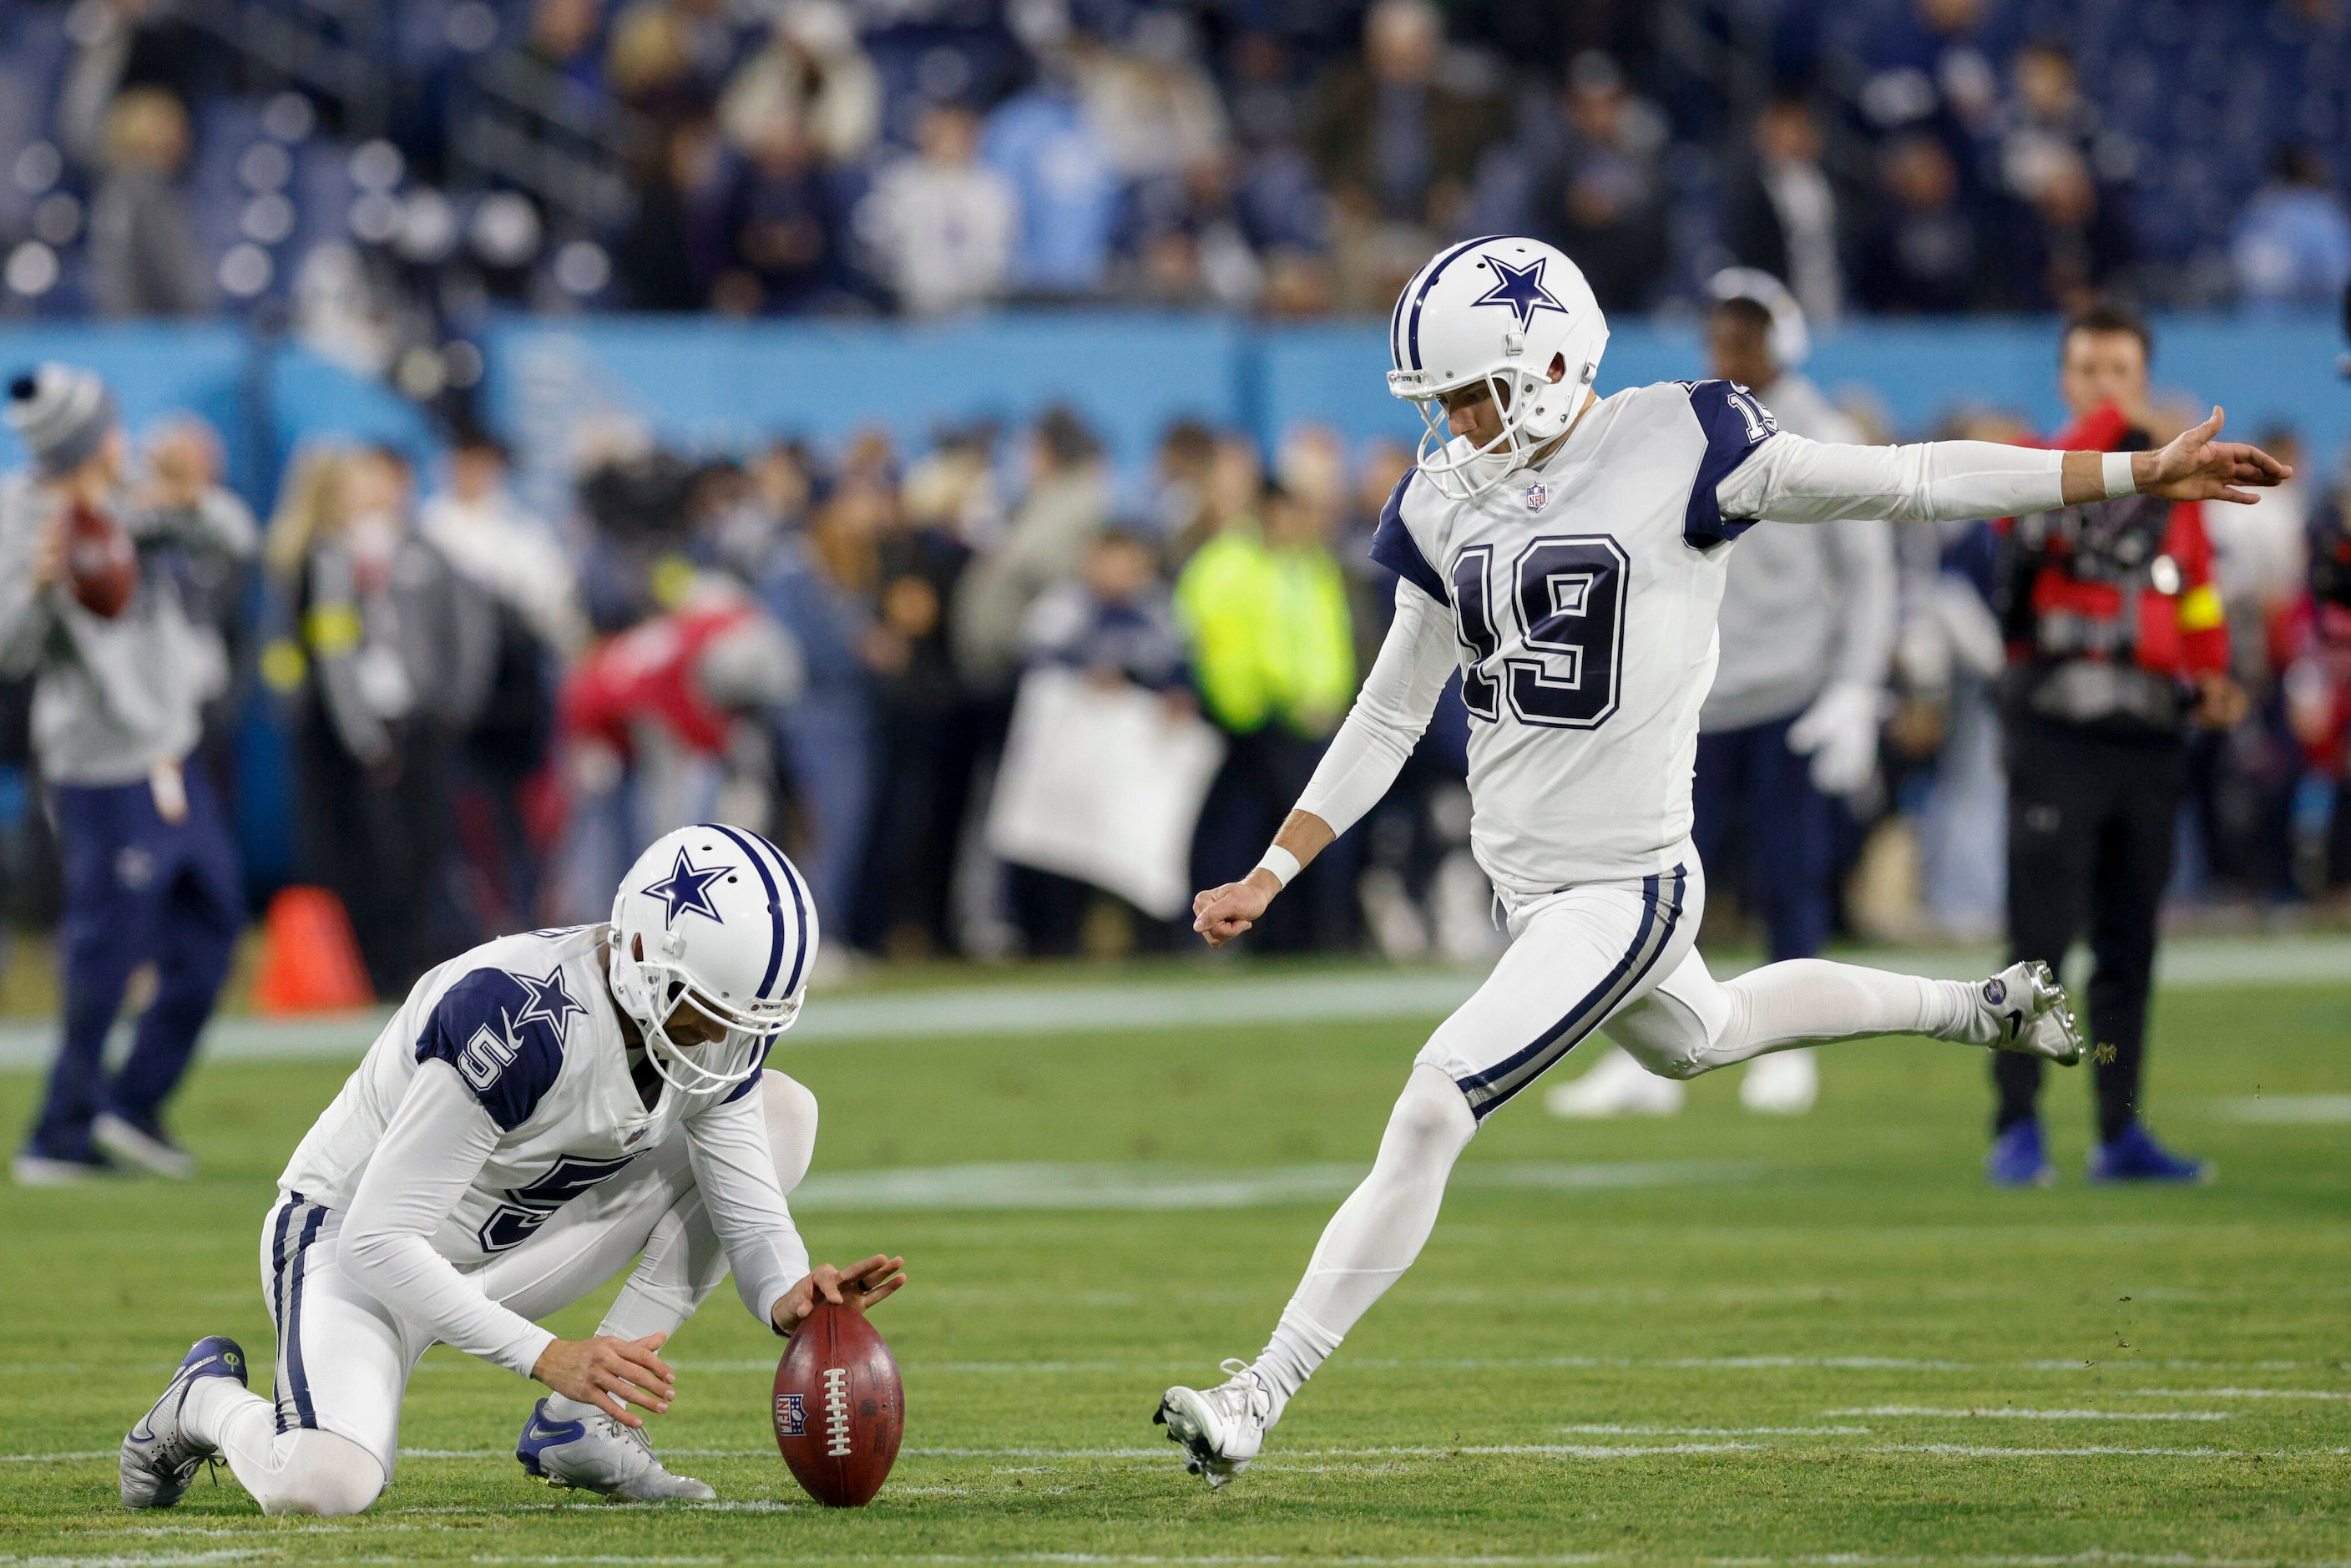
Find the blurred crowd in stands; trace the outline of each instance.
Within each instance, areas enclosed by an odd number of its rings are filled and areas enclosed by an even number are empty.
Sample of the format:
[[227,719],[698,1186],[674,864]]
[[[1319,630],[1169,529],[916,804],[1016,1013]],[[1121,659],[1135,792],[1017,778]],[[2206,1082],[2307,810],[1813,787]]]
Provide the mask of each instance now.
[[1716,267],[1740,262],[1785,277],[1816,324],[1844,313],[2065,309],[2097,293],[2168,306],[2329,304],[2351,277],[2351,21],[2341,0],[18,0],[0,13],[0,312],[162,316],[261,309],[422,392],[479,374],[466,340],[493,308],[935,314],[999,303],[1105,300],[1209,306],[1286,316],[1384,312],[1401,279],[1448,236],[1529,232],[1574,255],[1612,313],[1692,302]]
[[[1144,485],[1119,485],[1083,421],[1057,407],[1025,427],[946,429],[915,451],[874,432],[822,451],[789,438],[726,455],[686,455],[620,434],[584,458],[568,515],[528,516],[506,484],[507,455],[486,434],[464,435],[424,474],[392,449],[313,445],[298,457],[276,497],[255,582],[182,578],[192,616],[217,634],[231,678],[212,707],[204,761],[237,794],[235,733],[256,690],[277,713],[298,809],[293,878],[340,895],[377,994],[396,997],[421,970],[486,933],[601,918],[615,878],[642,844],[675,824],[714,817],[767,828],[810,877],[833,972],[868,958],[1128,953],[1185,946],[1184,929],[1061,877],[994,861],[981,826],[1022,672],[1058,664],[1205,717],[1228,744],[1193,841],[1192,886],[1246,873],[1314,766],[1386,626],[1395,583],[1364,548],[1408,454],[1301,426],[1266,453],[1242,434],[1185,422],[1165,431]],[[2298,480],[2250,508],[2208,507],[2249,717],[2199,740],[2177,896],[2258,921],[2297,909],[2339,912],[2351,871],[2351,810],[2342,810],[2351,716],[2351,546],[2345,500]],[[1845,926],[1873,939],[1991,938],[2001,921],[2002,789],[1996,734],[1998,538],[1981,524],[1900,530],[1900,627],[1876,784],[1855,800],[1842,829]],[[1476,958],[1498,948],[1486,885],[1467,852],[1466,714],[1450,693],[1394,796],[1311,869],[1251,941],[1259,951],[1371,948],[1395,957]],[[5,847],[13,916],[38,918],[55,895],[40,811],[28,810],[22,685],[0,689],[0,781],[14,797]],[[1737,866],[1715,867],[1717,935],[1738,933]],[[2016,421],[1980,413],[1944,434],[2017,437]],[[2290,431],[2262,437],[2292,461]]]

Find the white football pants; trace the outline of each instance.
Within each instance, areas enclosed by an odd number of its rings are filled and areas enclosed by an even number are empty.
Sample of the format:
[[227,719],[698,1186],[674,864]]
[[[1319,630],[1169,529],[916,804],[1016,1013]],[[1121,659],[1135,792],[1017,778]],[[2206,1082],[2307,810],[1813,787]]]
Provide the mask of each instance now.
[[[262,1284],[278,1329],[274,1403],[225,1379],[201,1379],[191,1391],[182,1419],[193,1437],[214,1443],[266,1513],[348,1514],[368,1507],[394,1474],[401,1404],[412,1371],[434,1339],[351,1282],[337,1258],[341,1213],[282,1194],[261,1232]],[[527,1318],[538,1319],[583,1299],[635,1258],[638,1264],[597,1333],[628,1340],[676,1330],[726,1278],[729,1266],[693,1178],[682,1133],[609,1180],[565,1204],[529,1239],[474,1274],[486,1294]],[[818,1118],[815,1096],[787,1075],[767,1069],[760,1090],[779,1185],[787,1196],[799,1185],[812,1157]]]
[[1485,984],[1438,1028],[1420,1053],[1385,1130],[1373,1170],[1330,1221],[1257,1369],[1284,1402],[1417,1256],[1434,1226],[1451,1166],[1481,1122],[1595,1031],[1603,1031],[1653,1072],[1680,1080],[1802,1043],[1886,1034],[1955,1032],[1970,1014],[1973,987],[1813,959],[1769,965],[1725,983],[1715,980],[1694,948],[1704,904],[1703,869],[1687,845],[1674,871],[1635,881],[1587,884],[1533,897],[1502,896],[1512,942]]

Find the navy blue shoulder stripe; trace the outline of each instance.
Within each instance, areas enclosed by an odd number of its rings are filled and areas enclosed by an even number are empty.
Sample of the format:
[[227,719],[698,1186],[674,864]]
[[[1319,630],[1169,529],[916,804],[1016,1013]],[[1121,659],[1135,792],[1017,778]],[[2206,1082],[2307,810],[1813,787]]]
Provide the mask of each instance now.
[[501,1129],[511,1132],[529,1118],[556,1081],[562,1066],[562,1018],[551,1020],[544,1013],[519,1023],[532,1009],[529,990],[517,977],[500,968],[484,967],[466,974],[448,988],[436,1003],[415,1044],[417,1061],[438,1059],[449,1063]]
[[706,824],[730,838],[744,852],[757,871],[766,892],[771,922],[771,945],[770,955],[757,994],[761,1000],[768,998],[780,967],[787,934],[781,909],[781,897],[773,873],[750,840],[740,831],[724,824]]
[[1418,343],[1418,328],[1424,303],[1430,291],[1449,265],[1468,250],[1480,245],[1495,242],[1506,236],[1495,235],[1481,235],[1457,245],[1429,265],[1413,296],[1406,329],[1407,349],[1412,370],[1424,369]]
[[1681,382],[1707,442],[1687,506],[1684,534],[1687,544],[1702,549],[1736,539],[1755,519],[1725,519],[1720,513],[1717,491],[1721,482],[1779,429],[1772,417],[1745,387],[1725,380]]
[[1442,576],[1430,565],[1401,517],[1401,504],[1417,469],[1408,467],[1382,509],[1369,551],[1372,559],[1414,583],[1440,602],[1450,604],[1450,596]]

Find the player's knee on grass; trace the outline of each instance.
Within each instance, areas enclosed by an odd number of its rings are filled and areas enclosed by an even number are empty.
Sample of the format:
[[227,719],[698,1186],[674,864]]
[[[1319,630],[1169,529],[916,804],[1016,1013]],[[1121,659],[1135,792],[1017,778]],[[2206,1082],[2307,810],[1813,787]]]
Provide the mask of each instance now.
[[779,1186],[787,1197],[797,1187],[811,1163],[819,1120],[819,1107],[815,1094],[796,1081],[773,1068],[762,1071],[760,1095]]
[[255,1490],[256,1499],[266,1515],[307,1514],[326,1517],[356,1514],[370,1506],[382,1491],[388,1480],[377,1460],[362,1447],[336,1434],[307,1429],[290,1435],[291,1446],[285,1463],[269,1481]]

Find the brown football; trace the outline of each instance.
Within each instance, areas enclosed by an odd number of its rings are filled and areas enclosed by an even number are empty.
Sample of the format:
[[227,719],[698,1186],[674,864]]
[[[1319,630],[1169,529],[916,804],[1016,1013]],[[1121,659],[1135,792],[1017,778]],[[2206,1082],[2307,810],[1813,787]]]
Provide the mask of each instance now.
[[110,515],[78,501],[71,509],[66,525],[65,546],[68,581],[74,599],[92,613],[107,621],[118,617],[129,603],[139,581],[139,557],[126,531]]
[[795,1333],[778,1365],[773,1389],[773,1417],[778,1448],[796,1479],[817,1501],[831,1507],[862,1507],[877,1493],[892,1468],[904,1431],[904,1395],[899,1373],[886,1343],[859,1310],[821,1301]]

